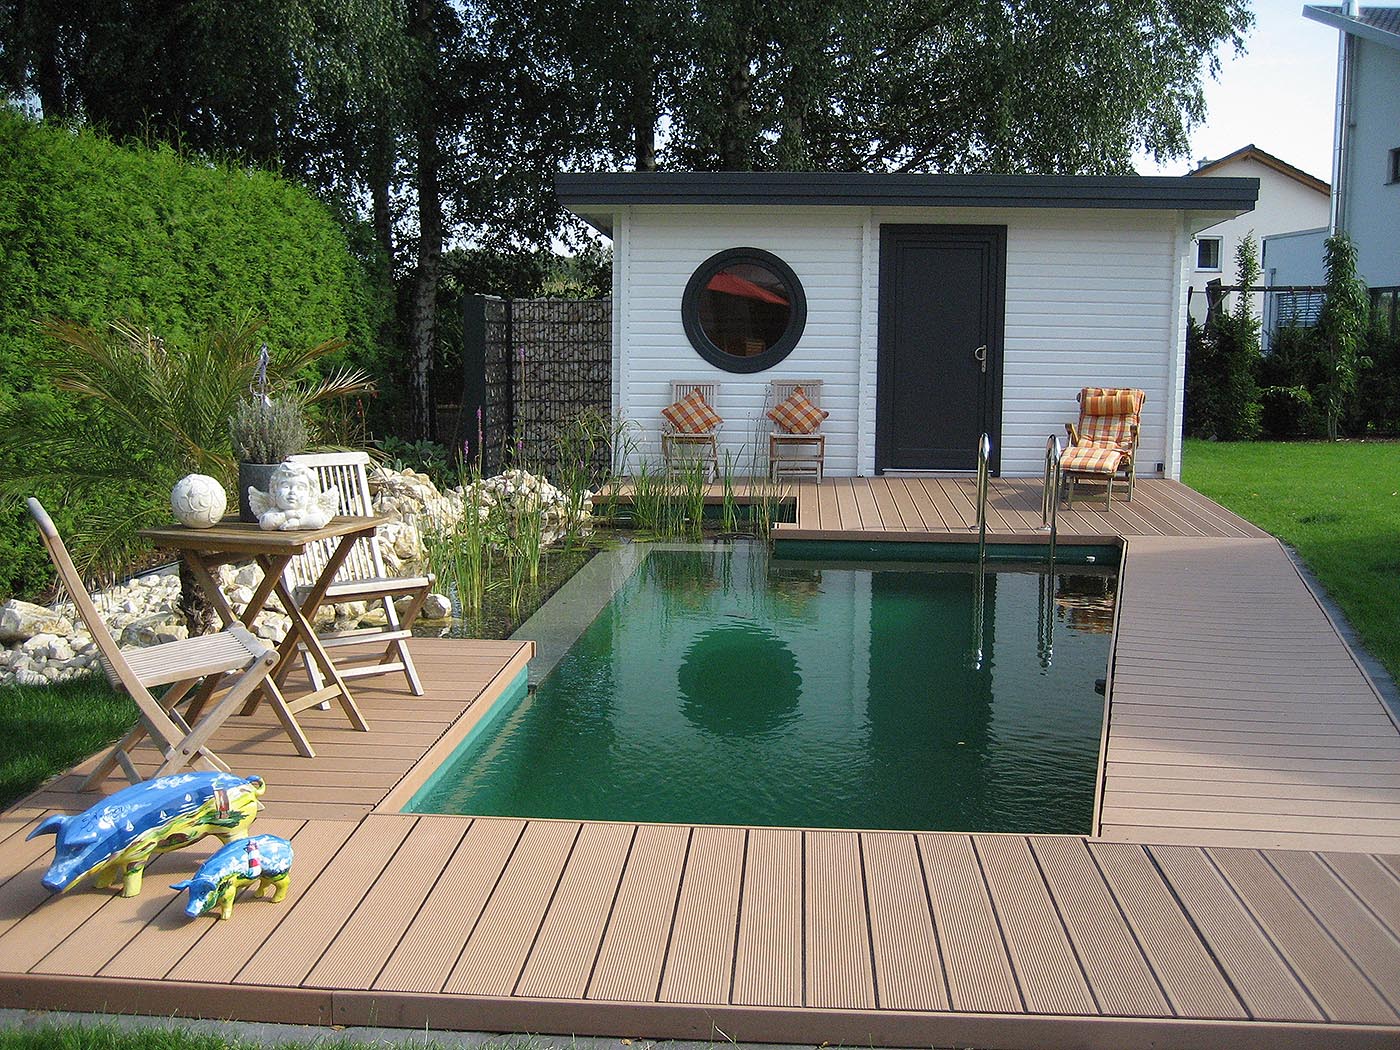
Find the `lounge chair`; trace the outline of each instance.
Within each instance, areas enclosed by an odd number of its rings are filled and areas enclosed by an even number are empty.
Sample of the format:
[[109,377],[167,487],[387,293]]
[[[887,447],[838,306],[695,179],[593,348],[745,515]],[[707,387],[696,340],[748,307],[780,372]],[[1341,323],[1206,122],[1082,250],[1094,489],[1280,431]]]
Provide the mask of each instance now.
[[[424,692],[407,645],[413,625],[435,580],[431,574],[406,577],[387,576],[377,534],[355,544],[327,591],[322,604],[360,602],[381,603],[385,618],[384,625],[316,632],[321,643],[327,650],[345,646],[384,645],[383,650],[353,662],[336,662],[336,669],[344,680],[402,671],[414,696]],[[374,513],[367,475],[368,455],[362,451],[298,455],[289,458],[316,471],[322,489],[335,488],[340,492],[340,513],[366,517]],[[317,580],[339,541],[329,540],[310,545],[305,553],[291,560],[284,573],[284,581],[299,602]],[[303,646],[302,659],[315,691],[325,685],[319,668]],[[410,599],[401,614],[395,605],[395,599]]]
[[823,422],[829,414],[821,409],[822,380],[807,379],[803,380],[774,380],[769,383],[765,416],[775,424],[769,436],[770,477],[775,481],[783,477],[813,477],[818,484],[823,480],[825,437],[822,431]]
[[[229,767],[208,747],[209,738],[264,680],[277,663],[277,653],[236,623],[221,632],[124,651],[111,634],[88,593],[50,516],[36,498],[27,502],[49,556],[96,645],[109,683],[126,691],[137,705],[139,722],[98,764],[82,784],[83,791],[97,788],[118,765],[132,783],[173,773],[196,764],[208,769],[229,772]],[[161,756],[161,763],[149,777],[136,770],[130,750],[148,735]],[[168,686],[158,700],[151,688]],[[176,707],[187,698],[190,702],[183,714]],[[213,694],[226,683],[226,692],[215,700]],[[191,692],[203,681],[203,687],[191,698]]]
[[717,470],[718,458],[718,437],[723,421],[714,409],[717,395],[717,384],[712,382],[672,381],[670,385],[671,401],[662,413],[661,449],[668,475],[687,474],[699,465],[703,466],[707,481],[713,481]]
[[1067,486],[1067,506],[1072,507],[1075,481],[1086,479],[1104,483],[1106,487],[1106,506],[1111,506],[1115,477],[1124,473],[1128,482],[1127,501],[1131,501],[1135,484],[1135,467],[1142,408],[1146,398],[1144,390],[1127,388],[1083,388],[1077,397],[1080,407],[1078,424],[1065,424],[1071,443],[1062,453],[1060,467]]

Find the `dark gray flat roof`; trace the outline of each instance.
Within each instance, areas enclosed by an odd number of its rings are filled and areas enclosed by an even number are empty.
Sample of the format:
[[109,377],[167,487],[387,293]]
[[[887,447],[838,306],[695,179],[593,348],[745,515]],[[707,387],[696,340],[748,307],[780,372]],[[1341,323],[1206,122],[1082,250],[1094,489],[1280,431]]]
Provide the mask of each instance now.
[[1138,209],[1242,212],[1252,210],[1258,197],[1259,180],[1250,178],[1098,176],[951,175],[784,172],[659,173],[611,172],[607,173],[562,173],[555,175],[555,188],[562,203],[573,211],[597,213],[598,207],[643,204],[726,205],[927,206]]

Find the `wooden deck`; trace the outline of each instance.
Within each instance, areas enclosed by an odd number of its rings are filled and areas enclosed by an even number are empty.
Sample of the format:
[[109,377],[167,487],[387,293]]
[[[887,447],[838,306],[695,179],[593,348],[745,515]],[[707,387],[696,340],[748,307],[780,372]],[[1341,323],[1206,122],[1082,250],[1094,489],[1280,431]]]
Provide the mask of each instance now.
[[[1394,723],[1276,542],[1180,485],[1142,482],[1130,512],[1087,510],[1060,522],[1085,538],[1126,538],[1098,837],[874,832],[625,824],[401,814],[397,810],[529,657],[520,643],[414,641],[428,696],[413,699],[395,678],[362,683],[355,691],[373,731],[355,734],[334,712],[304,716],[319,757],[299,759],[270,715],[230,719],[214,743],[240,772],[262,772],[271,783],[258,830],[291,836],[298,859],[286,902],[240,901],[230,922],[184,920],[182,898],[163,889],[214,848],[206,843],[156,861],[141,896],[127,901],[84,887],[50,900],[39,883],[53,840],[23,838],[47,812],[84,807],[69,773],[0,817],[0,1006],[220,1016],[275,1021],[781,1042],[1022,1047],[1394,1047],[1400,1044],[1400,755]],[[967,532],[948,505],[963,484],[891,479],[884,486],[839,482],[799,488],[799,527],[849,536],[931,539]],[[997,536],[1017,539],[1039,520],[1038,488],[1000,483]]]
[[[893,539],[942,542],[967,537],[976,526],[976,479],[971,477],[885,476],[827,479],[821,484],[803,480],[792,485],[797,507],[796,521],[778,526],[776,532],[781,539],[849,540],[854,539]],[[1269,534],[1177,481],[1155,478],[1139,478],[1132,502],[1121,499],[1127,489],[1120,487],[1110,508],[1106,508],[1099,489],[1081,486],[1072,511],[1060,506],[1056,526],[1061,538],[1102,540],[1138,536],[1168,536],[1222,538],[1263,538]],[[1042,482],[1034,478],[991,478],[988,501],[988,532],[995,537],[1044,543],[1046,534],[1040,530]]]
[[1400,732],[1374,687],[1276,540],[1153,538],[1130,539],[1121,580],[1099,831],[1105,837],[1134,841],[1400,851]]

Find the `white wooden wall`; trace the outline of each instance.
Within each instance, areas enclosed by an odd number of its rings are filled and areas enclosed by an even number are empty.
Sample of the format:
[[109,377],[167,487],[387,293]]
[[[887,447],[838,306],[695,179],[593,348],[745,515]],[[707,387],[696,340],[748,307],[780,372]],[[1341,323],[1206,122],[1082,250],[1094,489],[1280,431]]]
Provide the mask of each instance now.
[[[1001,448],[1003,475],[1038,475],[1046,439],[1076,417],[1075,393],[1084,385],[1133,386],[1147,390],[1139,470],[1150,474],[1161,461],[1169,477],[1179,474],[1180,393],[1185,289],[1182,272],[1189,225],[1179,212],[1126,210],[686,207],[637,206],[620,210],[614,219],[615,397],[619,412],[638,426],[641,454],[657,459],[661,410],[668,402],[670,379],[710,379],[720,384],[716,409],[725,420],[722,446],[746,464],[767,424],[762,418],[768,380],[780,377],[821,378],[828,419],[827,469],[833,476],[874,473],[879,227],[881,223],[988,224],[1008,227],[1002,434],[992,436]],[[680,303],[686,283],[699,264],[719,250],[741,246],[764,248],[787,261],[803,284],[809,311],[801,342],[783,362],[767,371],[746,376],[717,369],[694,352],[681,326]]]

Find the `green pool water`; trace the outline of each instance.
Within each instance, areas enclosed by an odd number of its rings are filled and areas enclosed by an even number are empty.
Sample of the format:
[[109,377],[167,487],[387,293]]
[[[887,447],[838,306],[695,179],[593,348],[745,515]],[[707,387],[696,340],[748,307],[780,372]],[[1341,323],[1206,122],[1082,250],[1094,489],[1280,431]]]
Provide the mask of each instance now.
[[1051,577],[1035,570],[918,564],[789,563],[771,559],[760,546],[739,545],[687,551],[653,550],[533,694],[507,697],[486,728],[445,764],[410,806],[414,811],[581,819],[846,828],[1087,833],[1090,828],[1103,702],[1094,685],[1106,673],[1113,577],[1080,568]]

